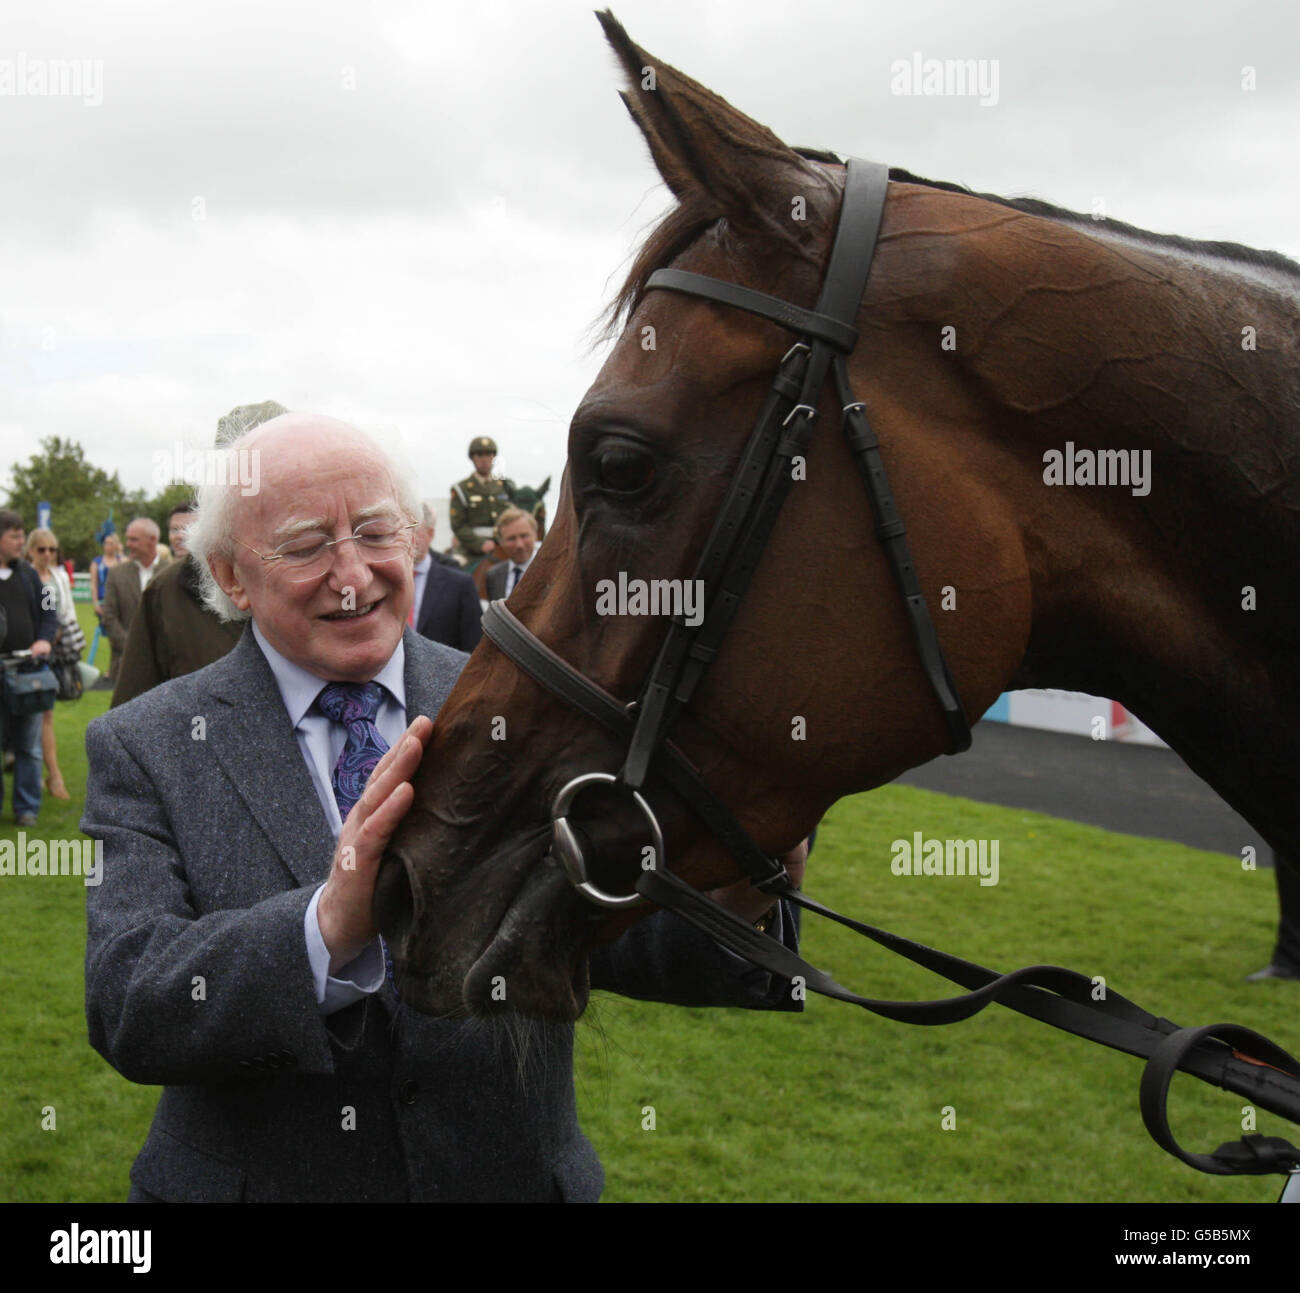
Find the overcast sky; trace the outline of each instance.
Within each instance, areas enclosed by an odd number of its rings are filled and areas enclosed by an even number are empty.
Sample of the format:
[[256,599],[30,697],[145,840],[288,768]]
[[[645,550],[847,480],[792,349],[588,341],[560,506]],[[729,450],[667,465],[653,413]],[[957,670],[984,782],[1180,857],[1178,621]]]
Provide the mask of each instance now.
[[[562,471],[567,421],[604,357],[588,329],[625,271],[628,255],[669,199],[615,93],[621,82],[588,2],[439,3],[237,0],[202,6],[135,0],[77,2],[5,0],[0,19],[0,139],[6,199],[0,207],[0,488],[47,434],[74,438],[129,488],[153,489],[154,455],[175,443],[209,445],[217,417],[235,404],[270,399],[347,419],[394,440],[414,465],[421,493],[444,499],[475,434],[495,436],[503,472],[529,485]],[[1279,3],[1000,3],[965,0],[845,3],[817,0],[621,0],[613,9],[638,44],[699,80],[792,143],[824,146],[1007,195],[1031,194],[1083,211],[1101,197],[1109,215],[1155,230],[1236,241],[1299,256],[1300,7]],[[898,94],[894,63],[921,57],[996,60],[997,100]],[[102,86],[75,97],[15,93],[18,72],[50,58],[102,63]]]

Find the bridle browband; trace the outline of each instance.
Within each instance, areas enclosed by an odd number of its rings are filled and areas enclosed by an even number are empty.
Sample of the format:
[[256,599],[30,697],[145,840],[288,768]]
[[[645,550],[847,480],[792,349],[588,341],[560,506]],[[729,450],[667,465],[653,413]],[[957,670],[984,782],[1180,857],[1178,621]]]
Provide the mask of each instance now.
[[[784,979],[902,1022],[938,1025],[968,1018],[994,1001],[1078,1035],[1148,1059],[1140,1092],[1144,1122],[1161,1147],[1193,1166],[1214,1174],[1288,1172],[1300,1167],[1300,1151],[1281,1138],[1248,1135],[1210,1154],[1188,1154],[1172,1137],[1164,1108],[1168,1086],[1179,1069],[1246,1096],[1270,1111],[1300,1122],[1300,1062],[1257,1033],[1227,1023],[1206,1029],[1179,1028],[1107,989],[1098,1001],[1093,979],[1056,966],[1035,966],[1004,975],[842,916],[795,890],[783,866],[756,845],[667,735],[719,651],[796,476],[792,464],[807,454],[823,384],[833,377],[845,437],[866,487],[879,539],[904,603],[922,667],[948,730],[948,754],[969,748],[970,728],[935,631],[865,407],[852,393],[846,362],[858,342],[856,319],[877,241],[889,182],[887,166],[849,159],[832,253],[815,309],[808,310],[746,287],[671,268],[652,272],[645,289],[679,292],[759,315],[797,334],[778,369],[694,573],[705,594],[704,614],[697,626],[675,616],[637,700],[625,705],[593,683],[538,640],[500,600],[489,605],[482,631],[538,684],[609,730],[628,749],[620,773],[587,772],[564,785],[553,806],[553,853],[583,897],[603,907],[620,910],[649,900],[702,928],[727,949]],[[659,825],[641,791],[652,767],[726,847],[758,888],[843,924],[968,989],[967,995],[930,1002],[897,1002],[860,997],[668,872]],[[569,821],[569,808],[582,790],[598,783],[626,792],[647,820],[655,858],[630,895],[610,894],[591,881],[581,835]],[[1251,1055],[1242,1055],[1233,1045],[1250,1045]]]

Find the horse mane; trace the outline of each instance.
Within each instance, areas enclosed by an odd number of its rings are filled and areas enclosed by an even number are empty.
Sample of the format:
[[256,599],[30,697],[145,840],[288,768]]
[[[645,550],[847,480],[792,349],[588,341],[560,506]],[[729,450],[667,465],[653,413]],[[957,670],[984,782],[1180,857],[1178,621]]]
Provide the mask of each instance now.
[[[653,229],[638,251],[619,291],[602,316],[605,335],[612,335],[634,310],[644,292],[647,279],[657,269],[667,266],[711,226],[727,217],[722,201],[702,187],[693,186]],[[1278,251],[1254,249],[1234,242],[1190,239],[1179,235],[1155,233],[1109,217],[1103,225],[1139,242],[1277,271],[1300,281],[1300,265]],[[891,180],[979,198],[1025,214],[1088,228],[1098,225],[1092,217],[1030,197],[1011,198],[975,191],[957,183],[920,177],[900,167],[891,167],[888,174]],[[841,158],[826,150],[800,148],[793,150],[805,159],[830,164],[841,164]],[[807,250],[791,238],[791,250],[803,256]]]
[[[1156,233],[1112,218],[1099,222],[1089,215],[1071,211],[1032,197],[1011,198],[976,191],[952,182],[929,179],[915,175],[902,168],[891,167],[889,173],[892,180],[975,197],[1033,216],[1094,228],[1099,224],[1142,243],[1279,271],[1293,278],[1300,279],[1300,265],[1280,252],[1257,249],[1233,242],[1191,239],[1180,235]],[[823,160],[831,155],[811,150],[798,150],[816,160]]]

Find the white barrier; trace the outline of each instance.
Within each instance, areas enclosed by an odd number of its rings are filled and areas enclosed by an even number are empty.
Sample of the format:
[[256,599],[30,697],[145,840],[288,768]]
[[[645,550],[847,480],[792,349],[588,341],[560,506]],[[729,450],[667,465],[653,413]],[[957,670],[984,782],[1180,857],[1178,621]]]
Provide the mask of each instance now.
[[1078,734],[1096,740],[1116,740],[1145,745],[1164,746],[1162,739],[1139,719],[1116,701],[1071,691],[1043,689],[1005,692],[985,714],[985,718],[1038,729]]

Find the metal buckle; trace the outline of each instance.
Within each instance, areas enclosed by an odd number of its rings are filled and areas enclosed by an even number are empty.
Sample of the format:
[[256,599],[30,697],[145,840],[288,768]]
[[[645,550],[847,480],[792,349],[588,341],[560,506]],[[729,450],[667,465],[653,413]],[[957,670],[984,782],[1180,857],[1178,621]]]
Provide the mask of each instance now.
[[807,354],[811,354],[811,348],[804,342],[798,341],[791,346],[780,361],[780,367],[782,367],[797,353],[801,351]]
[[810,421],[816,418],[818,412],[813,406],[805,404],[796,404],[782,423],[782,428],[787,427],[794,418],[801,413],[808,417]]
[[[552,809],[553,837],[551,851],[559,860],[571,884],[589,901],[599,906],[613,910],[622,910],[647,904],[639,894],[615,895],[607,893],[591,883],[588,877],[581,844],[566,815],[576,795],[586,786],[597,783],[613,785],[619,784],[618,778],[612,774],[596,772],[582,775],[570,781],[558,793]],[[664,856],[664,845],[661,829],[648,803],[639,792],[628,788],[629,793],[646,818],[654,848],[655,870]]]

